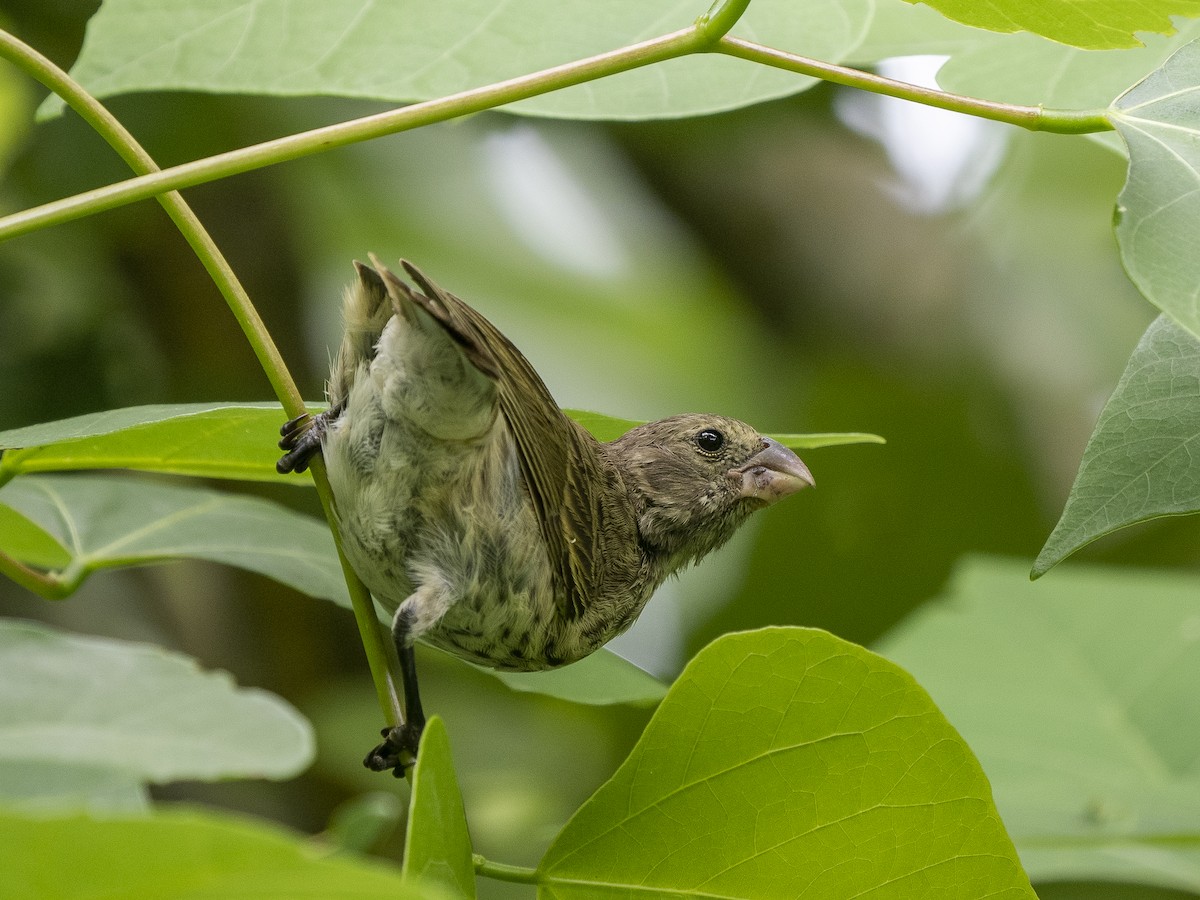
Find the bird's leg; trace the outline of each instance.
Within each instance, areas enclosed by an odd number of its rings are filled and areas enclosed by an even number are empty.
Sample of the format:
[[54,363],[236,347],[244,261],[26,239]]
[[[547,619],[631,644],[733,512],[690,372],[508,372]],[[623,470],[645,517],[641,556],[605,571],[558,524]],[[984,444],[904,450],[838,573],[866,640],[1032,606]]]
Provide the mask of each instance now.
[[366,767],[375,771],[392,770],[395,777],[403,777],[405,771],[415,760],[420,739],[425,723],[425,718],[419,694],[414,652],[414,640],[411,633],[415,612],[408,604],[400,606],[393,621],[392,632],[399,659],[404,692],[405,720],[399,725],[382,730],[384,740],[369,753],[363,762]]
[[280,430],[282,437],[278,444],[279,448],[288,451],[276,462],[276,469],[281,474],[305,471],[312,456],[321,450],[322,438],[328,426],[340,416],[344,409],[345,403],[340,403],[314,416],[307,412],[285,423]]

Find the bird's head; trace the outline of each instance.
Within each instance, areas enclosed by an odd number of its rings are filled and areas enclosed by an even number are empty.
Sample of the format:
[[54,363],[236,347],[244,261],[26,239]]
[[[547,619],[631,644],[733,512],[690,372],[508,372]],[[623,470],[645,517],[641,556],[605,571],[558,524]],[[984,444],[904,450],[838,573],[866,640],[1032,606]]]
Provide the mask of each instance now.
[[750,513],[814,483],[810,471],[795,453],[740,421],[718,415],[690,414],[665,419],[636,427],[609,445],[621,470],[637,514],[640,537],[648,551],[661,556],[670,572],[693,561],[725,543]]

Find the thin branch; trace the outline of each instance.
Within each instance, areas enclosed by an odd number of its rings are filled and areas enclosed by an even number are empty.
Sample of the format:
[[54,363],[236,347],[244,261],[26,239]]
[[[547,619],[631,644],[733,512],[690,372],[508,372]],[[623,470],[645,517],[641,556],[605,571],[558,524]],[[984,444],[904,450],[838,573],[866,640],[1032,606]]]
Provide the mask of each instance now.
[[796,55],[726,35],[716,44],[715,51],[739,58],[843,85],[1010,124],[1031,130],[1070,134],[1087,133],[1114,130],[1103,110],[1065,110],[995,102],[918,86],[862,71]]
[[694,25],[663,36],[599,55],[456,94],[266,142],[165,169],[32,208],[0,219],[0,241],[174,190],[185,188],[339,147],[476,113],[592,80],[705,49],[706,32]]

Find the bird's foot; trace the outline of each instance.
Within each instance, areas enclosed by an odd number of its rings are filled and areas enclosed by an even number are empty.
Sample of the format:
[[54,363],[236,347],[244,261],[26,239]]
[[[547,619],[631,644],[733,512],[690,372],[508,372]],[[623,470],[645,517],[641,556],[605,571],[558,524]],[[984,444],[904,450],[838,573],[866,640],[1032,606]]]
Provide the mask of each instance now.
[[373,771],[381,772],[391,770],[395,778],[402,778],[415,762],[421,734],[423,723],[407,722],[398,726],[385,728],[381,732],[384,741],[371,750],[364,760],[364,766]]
[[304,472],[313,456],[320,451],[323,437],[330,423],[334,421],[342,411],[339,406],[315,415],[305,413],[285,423],[280,429],[281,439],[278,444],[279,448],[288,451],[276,462],[276,469],[281,474],[292,472]]

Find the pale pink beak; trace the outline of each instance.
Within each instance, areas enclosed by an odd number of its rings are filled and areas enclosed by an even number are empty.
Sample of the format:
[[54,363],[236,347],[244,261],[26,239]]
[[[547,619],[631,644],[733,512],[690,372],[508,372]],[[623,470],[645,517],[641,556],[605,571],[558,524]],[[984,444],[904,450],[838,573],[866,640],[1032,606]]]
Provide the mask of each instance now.
[[811,472],[794,452],[773,439],[763,438],[764,449],[742,466],[733,469],[728,473],[731,479],[740,480],[739,497],[755,499],[771,504],[806,487],[816,485]]

